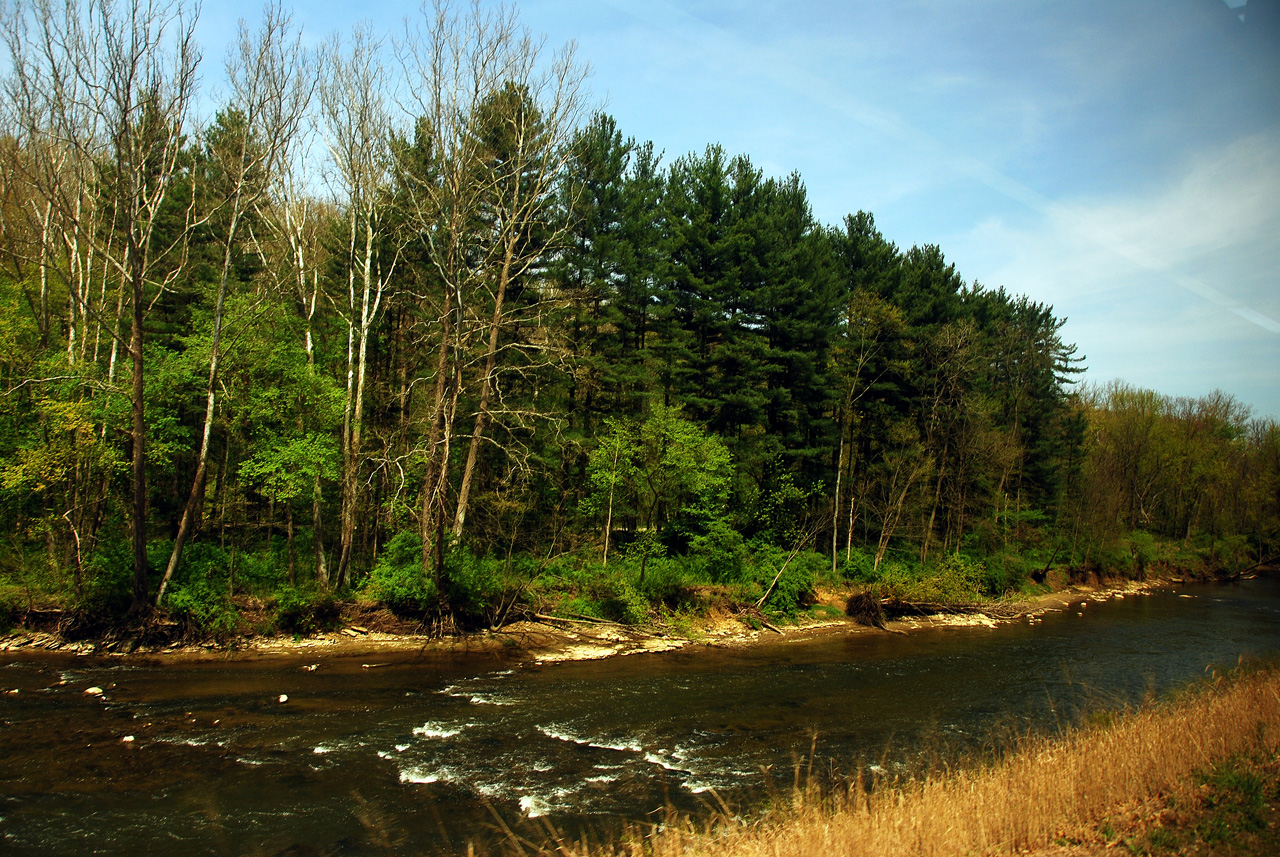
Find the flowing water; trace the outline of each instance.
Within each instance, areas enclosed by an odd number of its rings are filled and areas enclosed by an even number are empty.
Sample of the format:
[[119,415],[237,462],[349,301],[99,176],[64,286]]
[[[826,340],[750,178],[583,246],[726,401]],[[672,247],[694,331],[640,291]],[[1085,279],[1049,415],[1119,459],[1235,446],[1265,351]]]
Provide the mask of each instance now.
[[1249,656],[1280,652],[1280,580],[1265,578],[1229,586],[1198,586],[1122,598],[1045,616],[1044,622],[926,630],[903,636],[875,632],[736,650],[698,648],[591,662],[533,665],[489,656],[323,660],[313,671],[306,656],[182,665],[25,655],[0,660],[0,847],[4,854],[288,854],[457,853],[466,839],[495,842],[499,824],[540,819],[567,831],[607,831],[620,820],[660,819],[665,806],[695,811],[721,799],[743,808],[792,782],[794,766],[815,747],[819,772],[900,769],[928,757],[981,749],[1016,731],[1071,723],[1085,710],[1137,702]]

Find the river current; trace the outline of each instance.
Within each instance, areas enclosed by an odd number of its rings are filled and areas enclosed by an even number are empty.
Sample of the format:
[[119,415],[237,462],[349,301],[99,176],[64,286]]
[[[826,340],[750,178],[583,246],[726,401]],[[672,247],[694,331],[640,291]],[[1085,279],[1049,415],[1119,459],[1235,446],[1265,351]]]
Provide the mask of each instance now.
[[702,647],[601,661],[535,665],[488,655],[308,660],[305,655],[181,665],[21,654],[0,660],[0,852],[21,855],[148,853],[154,855],[458,853],[466,840],[500,841],[499,824],[552,824],[561,831],[605,834],[621,820],[660,820],[667,806],[693,812],[721,802],[744,810],[791,782],[797,764],[825,776],[888,772],[992,746],[1020,731],[1066,726],[1088,710],[1132,704],[1248,658],[1280,652],[1280,580],[1264,578],[1233,585],[1180,587],[1046,615],[1041,622],[922,630],[906,636],[875,632],[729,650]]

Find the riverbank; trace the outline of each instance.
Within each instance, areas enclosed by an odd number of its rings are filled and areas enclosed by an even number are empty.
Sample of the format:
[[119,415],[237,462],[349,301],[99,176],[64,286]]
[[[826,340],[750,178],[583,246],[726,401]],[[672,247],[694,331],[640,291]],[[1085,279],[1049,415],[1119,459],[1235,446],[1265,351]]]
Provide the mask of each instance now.
[[16,629],[0,639],[0,652],[59,652],[72,655],[188,661],[266,658],[291,655],[307,658],[356,657],[416,653],[493,654],[540,663],[592,660],[700,647],[735,648],[809,639],[827,635],[906,633],[925,628],[991,626],[1014,621],[1037,623],[1045,613],[1067,610],[1083,611],[1092,602],[1142,595],[1157,588],[1178,584],[1181,580],[1151,577],[1143,581],[1119,581],[1105,585],[1072,584],[1021,599],[962,605],[938,605],[939,611],[909,610],[885,619],[880,627],[862,623],[845,613],[853,589],[821,589],[809,611],[784,624],[772,622],[757,611],[721,611],[681,622],[630,626],[596,619],[539,615],[508,623],[499,628],[454,635],[429,634],[385,610],[349,610],[343,613],[338,629],[313,634],[242,637],[227,643],[177,641],[148,646],[144,635],[124,633],[101,639],[66,641],[50,630]]
[[786,857],[817,854],[878,857],[941,857],[958,854],[1032,854],[1041,857],[1081,857],[1114,853],[1121,848],[1135,854],[1274,855],[1280,843],[1280,688],[1280,667],[1246,667],[1213,679],[1171,700],[1130,712],[1100,713],[1090,722],[1056,738],[1027,738],[998,761],[902,781],[853,782],[839,792],[823,794],[801,787],[766,814],[745,819],[726,813],[708,822],[674,818],[613,845],[586,848],[561,841],[542,852],[574,857]]

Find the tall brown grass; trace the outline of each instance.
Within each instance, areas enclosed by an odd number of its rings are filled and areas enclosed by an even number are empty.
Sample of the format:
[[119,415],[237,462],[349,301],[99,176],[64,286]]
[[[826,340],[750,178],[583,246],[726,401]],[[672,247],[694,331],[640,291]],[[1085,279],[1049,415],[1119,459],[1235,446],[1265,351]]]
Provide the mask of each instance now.
[[1212,679],[1172,700],[1098,719],[1056,737],[1025,738],[996,762],[868,789],[859,781],[832,795],[798,787],[788,804],[746,821],[725,813],[710,822],[676,819],[608,846],[583,846],[559,840],[538,850],[565,856],[692,857],[835,855],[890,857],[1014,853],[1036,849],[1095,827],[1116,810],[1154,796],[1190,788],[1191,774],[1237,754],[1280,750],[1280,668],[1274,666],[1241,669]]

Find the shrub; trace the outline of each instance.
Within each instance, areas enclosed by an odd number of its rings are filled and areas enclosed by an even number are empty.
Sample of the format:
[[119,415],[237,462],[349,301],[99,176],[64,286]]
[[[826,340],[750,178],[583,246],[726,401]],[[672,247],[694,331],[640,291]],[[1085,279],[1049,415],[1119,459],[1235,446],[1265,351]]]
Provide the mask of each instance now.
[[506,561],[498,558],[477,557],[464,547],[452,549],[446,558],[446,572],[444,584],[444,593],[448,606],[454,617],[467,625],[491,624],[499,618],[498,612],[518,594],[518,575]]
[[433,579],[425,573],[422,567],[422,544],[419,534],[403,531],[398,533],[384,546],[372,571],[367,587],[368,594],[395,612],[402,614],[421,614],[438,601],[438,595]]
[[691,537],[689,558],[713,582],[722,583],[740,580],[749,555],[741,534],[731,526],[725,518],[717,517],[708,524],[705,532]]
[[189,636],[227,639],[238,631],[240,616],[228,595],[226,583],[206,577],[199,577],[176,586],[166,595],[166,603],[171,616],[183,623]]
[[878,579],[879,574],[875,568],[874,553],[871,549],[864,547],[857,547],[852,550],[848,557],[841,559],[840,570],[844,578],[850,582],[866,584],[873,583]]
[[1136,578],[1140,580],[1145,579],[1147,567],[1157,560],[1158,554],[1156,539],[1151,533],[1144,531],[1135,531],[1129,534],[1129,549],[1132,556],[1134,566],[1133,570]]
[[985,564],[959,554],[948,554],[930,566],[923,568],[894,561],[882,562],[880,579],[874,588],[881,597],[893,597],[908,601],[944,602],[970,602],[977,599],[986,573]]
[[287,563],[267,546],[259,551],[253,553],[243,552],[234,555],[234,564],[231,557],[227,557],[226,569],[231,573],[233,564],[236,589],[254,593],[272,593],[286,584]]
[[649,601],[628,582],[624,580],[616,580],[613,593],[600,601],[600,608],[605,618],[627,625],[635,625],[643,622],[649,617]]
[[561,603],[558,608],[562,615],[587,617],[601,619],[605,618],[599,603],[586,597],[580,595],[571,598]]
[[340,617],[338,606],[331,593],[321,592],[313,588],[286,586],[276,592],[274,600],[274,623],[277,629],[288,633],[307,634],[335,627]]
[[[989,595],[1000,596],[1012,591],[1017,591],[1023,588],[1029,577],[1029,560],[1014,554],[997,553],[976,564],[984,568],[981,577],[983,590]],[[970,559],[970,563],[977,562]]]
[[772,613],[789,616],[794,615],[798,610],[813,603],[816,580],[828,560],[820,554],[805,550],[790,558],[780,550],[765,550],[760,553],[756,577],[762,593],[772,584],[774,584],[763,607]]
[[132,602],[133,570],[132,547],[126,541],[114,541],[100,546],[86,563],[85,585],[83,593],[76,605],[78,610],[90,617],[97,618],[121,616],[128,610]]

